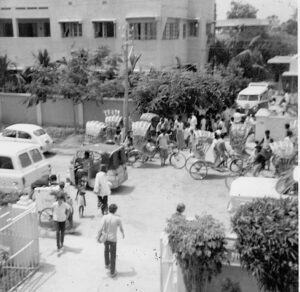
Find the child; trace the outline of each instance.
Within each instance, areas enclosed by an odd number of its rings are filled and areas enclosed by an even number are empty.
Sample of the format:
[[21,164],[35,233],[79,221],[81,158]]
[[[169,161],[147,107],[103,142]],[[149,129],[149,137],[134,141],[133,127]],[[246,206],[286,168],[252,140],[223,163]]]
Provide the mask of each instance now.
[[86,206],[85,193],[85,189],[84,182],[80,182],[80,186],[79,184],[78,189],[75,199],[79,206],[79,217],[81,218],[83,217],[84,207]]

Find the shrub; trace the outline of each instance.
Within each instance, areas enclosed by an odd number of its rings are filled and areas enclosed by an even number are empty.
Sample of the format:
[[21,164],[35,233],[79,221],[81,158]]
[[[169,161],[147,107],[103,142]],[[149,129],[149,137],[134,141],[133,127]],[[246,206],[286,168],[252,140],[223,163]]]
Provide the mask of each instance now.
[[283,291],[287,292],[298,291],[298,199],[282,199],[278,200],[270,198],[265,198],[252,201],[240,207],[232,220],[233,229],[237,236],[236,246],[240,256],[242,266],[248,270],[257,280],[261,288],[263,288],[268,291]]
[[206,290],[207,282],[211,281],[212,277],[221,272],[222,266],[222,262],[226,259],[225,236],[223,225],[209,215],[205,215],[201,217],[196,216],[195,220],[189,221],[183,218],[172,218],[168,220],[168,224],[166,230],[168,234],[169,242],[172,252],[176,254],[177,260],[182,270],[185,285],[188,292],[201,292]]
[[242,291],[238,282],[233,282],[230,278],[226,278],[222,283],[222,285],[221,292],[242,292]]
[[10,203],[12,204],[16,203],[23,194],[24,193],[17,192],[13,192],[9,193],[3,192],[0,191],[0,206],[4,206]]

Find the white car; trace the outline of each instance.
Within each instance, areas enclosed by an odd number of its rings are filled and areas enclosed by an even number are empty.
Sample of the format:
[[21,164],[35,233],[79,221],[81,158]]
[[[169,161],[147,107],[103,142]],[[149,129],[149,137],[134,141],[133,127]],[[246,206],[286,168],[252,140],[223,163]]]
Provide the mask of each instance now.
[[2,133],[0,134],[1,140],[12,141],[31,143],[33,143],[37,144],[42,152],[46,152],[50,151],[53,146],[53,141],[52,139],[46,132],[43,128],[37,125],[31,124],[14,124],[4,129]]
[[251,201],[251,200],[261,198],[268,197],[277,199],[282,198],[293,196],[298,196],[298,175],[294,175],[298,172],[298,166],[294,169],[287,172],[281,177],[278,179],[274,178],[254,177],[240,177],[233,181],[230,188],[228,210],[230,212],[235,212],[238,208],[241,205]]

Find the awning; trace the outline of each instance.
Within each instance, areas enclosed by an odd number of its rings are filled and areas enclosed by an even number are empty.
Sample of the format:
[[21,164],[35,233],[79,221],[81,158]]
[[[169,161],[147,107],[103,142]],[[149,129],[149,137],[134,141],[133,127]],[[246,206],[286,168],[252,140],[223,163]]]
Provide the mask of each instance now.
[[116,19],[114,18],[99,18],[97,19],[92,19],[91,22],[111,22],[116,23]]
[[63,19],[58,21],[60,23],[82,23],[82,20],[80,19]]
[[282,76],[293,76],[297,77],[298,76],[298,72],[294,71],[287,71],[283,73]]
[[133,13],[126,15],[125,19],[127,20],[138,19],[149,19],[156,20],[158,19],[158,15],[156,14],[147,14],[142,12],[140,13]]

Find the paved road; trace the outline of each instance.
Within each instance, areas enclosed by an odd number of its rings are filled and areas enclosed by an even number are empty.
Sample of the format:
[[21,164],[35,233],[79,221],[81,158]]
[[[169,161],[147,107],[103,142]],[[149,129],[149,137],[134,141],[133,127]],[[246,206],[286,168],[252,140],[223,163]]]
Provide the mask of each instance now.
[[[129,292],[137,291],[144,292],[159,292],[160,284],[159,251],[160,235],[166,224],[166,220],[174,211],[178,202],[184,202],[186,206],[186,216],[192,216],[207,213],[222,221],[229,232],[230,226],[229,215],[226,210],[228,199],[228,192],[225,186],[223,174],[210,170],[207,179],[203,181],[194,181],[185,169],[178,170],[169,166],[161,168],[158,160],[147,164],[137,169],[128,167],[129,179],[119,189],[113,192],[109,199],[109,203],[116,203],[119,207],[118,213],[122,218],[124,224],[126,239],[119,238],[117,256],[117,270],[119,274],[115,279],[111,279],[104,268],[103,245],[97,244],[95,238],[101,217],[96,206],[96,196],[91,192],[87,192],[87,207],[85,211],[85,218],[79,220],[77,209],[75,213],[76,232],[67,235],[65,241],[65,252],[56,254],[55,236],[53,232],[40,231],[41,268],[34,276],[21,287],[19,291],[37,291],[41,292],[60,291],[73,291],[77,292],[91,291],[112,292],[116,291]],[[57,155],[47,158],[52,162],[53,172],[59,174],[61,179],[65,178],[71,157],[66,155]],[[75,196],[74,188],[70,195]]]

